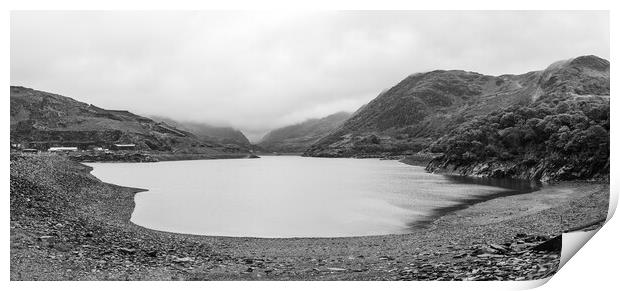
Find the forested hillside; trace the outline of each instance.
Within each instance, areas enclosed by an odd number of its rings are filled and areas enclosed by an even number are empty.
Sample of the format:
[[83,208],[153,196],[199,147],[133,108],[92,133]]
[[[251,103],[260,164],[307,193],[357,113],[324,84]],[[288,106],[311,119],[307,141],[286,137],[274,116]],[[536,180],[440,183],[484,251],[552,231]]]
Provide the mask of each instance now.
[[338,129],[312,146],[305,154],[309,156],[336,156],[383,157],[422,154],[436,157],[426,166],[429,171],[445,171],[462,174],[498,177],[510,176],[529,179],[556,180],[603,178],[609,174],[610,89],[608,61],[594,56],[583,56],[552,64],[544,70],[518,75],[487,76],[463,71],[435,71],[410,76],[363,107]]
[[507,176],[538,180],[567,180],[583,178],[600,178],[609,174],[610,126],[610,107],[609,98],[604,96],[585,96],[561,94],[543,96],[529,106],[513,106],[475,119],[459,127],[449,134],[441,138],[430,147],[430,152],[443,154],[428,165],[429,170],[446,170],[462,174],[501,177]]
[[593,56],[586,56],[567,61],[555,63],[543,72],[539,82],[541,95],[536,97],[532,103],[519,106],[513,106],[480,116],[462,125],[438,140],[428,149],[432,152],[441,154],[426,167],[432,171],[441,170],[463,174],[496,177],[515,177],[538,180],[564,180],[598,178],[608,177],[610,164],[610,103],[609,62]]
[[515,75],[488,76],[472,72],[454,70],[448,71],[436,71],[414,74],[406,78],[361,108],[342,125],[327,136],[311,146],[304,154],[308,156],[355,157],[383,157],[409,155],[425,149],[438,139],[464,123],[498,110],[514,106],[529,106],[543,96],[554,94],[575,94],[580,96],[591,95],[604,96],[609,94],[609,62],[594,56],[584,56],[569,60],[556,62],[544,70]]

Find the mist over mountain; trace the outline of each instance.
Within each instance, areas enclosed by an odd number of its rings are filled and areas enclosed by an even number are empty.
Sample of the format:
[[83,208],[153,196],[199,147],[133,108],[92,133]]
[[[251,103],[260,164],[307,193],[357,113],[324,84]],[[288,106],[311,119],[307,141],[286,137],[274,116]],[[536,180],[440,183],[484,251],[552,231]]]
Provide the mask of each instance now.
[[192,133],[201,139],[211,142],[226,144],[234,144],[247,149],[251,147],[250,141],[248,139],[241,131],[231,127],[217,126],[213,126],[205,123],[193,122],[185,122],[177,121],[173,119],[161,116],[151,116],[152,119],[175,127]]
[[[596,56],[582,56],[576,58],[553,63],[544,70],[517,75],[492,76],[457,70],[445,71],[441,70],[411,75],[364,106],[339,127],[310,147],[303,155],[310,156],[339,157],[380,157],[410,155],[420,152],[439,155],[429,166],[429,170],[460,169],[465,172],[489,176],[521,176],[552,179],[557,176],[576,177],[591,176],[608,172],[609,154],[604,152],[609,140],[609,62]],[[502,163],[502,170],[486,165],[487,172],[474,168],[484,162],[491,163]],[[536,164],[535,159],[543,159],[545,163],[532,172],[532,165],[523,165],[524,160]],[[561,167],[570,172],[580,162],[583,173],[559,173]],[[558,140],[570,143],[571,149],[553,150],[558,145]],[[492,126],[482,131],[474,129],[488,126]],[[548,129],[545,135],[540,127]]]
[[305,156],[336,157],[393,157],[425,154],[435,159],[427,167],[432,171],[448,169],[466,174],[493,176],[516,176],[532,179],[578,178],[605,175],[609,168],[609,153],[602,152],[609,143],[609,62],[596,56],[583,56],[556,62],[543,70],[514,75],[493,76],[459,70],[441,70],[412,74],[351,114],[342,112],[273,130],[254,147],[240,130],[227,127],[218,127],[200,123],[182,122],[157,116],[154,120],[121,110],[107,110],[63,96],[21,87],[11,87],[11,141],[44,148],[56,145],[77,145],[81,147],[106,146],[116,143],[133,143],[138,150],[182,154],[218,155],[228,153],[247,153],[250,149],[271,152],[303,152]]
[[351,113],[345,112],[340,112],[321,118],[310,119],[300,123],[276,129],[271,131],[264,136],[258,144],[263,150],[274,152],[302,152],[314,143],[328,134],[333,130],[338,127],[347,119],[351,116]]
[[81,148],[98,147],[110,147],[116,143],[135,144],[136,150],[144,151],[179,154],[186,154],[219,155],[229,153],[242,153],[242,150],[213,141],[207,141],[187,131],[123,110],[108,110],[89,104],[77,101],[71,98],[55,94],[22,87],[10,86],[10,137],[12,143],[21,143],[26,146],[44,149],[54,146],[77,146]]
[[585,56],[554,64],[544,71],[539,80],[539,94],[533,95],[533,101],[525,106],[510,106],[469,120],[436,141],[429,147],[429,151],[440,154],[427,165],[429,171],[446,171],[461,175],[471,175],[491,177],[514,177],[522,179],[547,181],[585,179],[609,180],[610,170],[610,104],[609,61],[591,56]]
[[447,71],[441,70],[412,74],[361,108],[336,130],[316,143],[305,154],[309,156],[343,156],[411,154],[423,149],[435,140],[461,124],[475,117],[514,105],[526,105],[532,103],[541,96],[559,92],[564,93],[573,92],[577,94],[609,94],[609,65],[607,61],[594,56],[584,56],[572,60],[555,63],[545,70],[516,75],[489,76],[473,72],[454,70]]
[[[10,18],[11,84],[44,90],[67,96],[79,96],[80,101],[106,108],[120,108],[145,116],[164,116],[177,120],[231,126],[242,131],[253,143],[270,130],[341,111],[352,112],[411,73],[455,69],[477,72],[487,75],[516,74],[540,69],[557,60],[587,54],[609,57],[609,13],[604,11],[440,11],[316,11],[309,13],[298,11],[275,12],[271,11],[151,11],[147,13],[132,11],[15,11]],[[42,42],[46,44],[44,50],[39,47]]]
[[[10,281],[336,281],[511,281],[513,285],[546,281],[563,270],[567,233],[594,234],[605,225],[613,211],[611,174],[610,61],[611,9],[549,10],[520,9],[494,11],[478,1],[467,2],[468,10],[393,10],[364,10],[286,9],[283,4],[273,9],[135,10],[10,10],[10,82]],[[586,265],[599,280],[606,264]],[[572,278],[583,283],[586,274]]]

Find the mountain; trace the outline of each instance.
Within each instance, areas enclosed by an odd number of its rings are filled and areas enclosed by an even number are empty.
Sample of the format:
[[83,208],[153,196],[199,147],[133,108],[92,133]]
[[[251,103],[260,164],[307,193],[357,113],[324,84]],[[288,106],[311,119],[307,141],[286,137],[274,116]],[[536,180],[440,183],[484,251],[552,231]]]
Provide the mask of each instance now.
[[10,135],[11,143],[22,143],[32,147],[47,148],[51,146],[77,146],[81,148],[94,147],[109,147],[113,144],[120,143],[134,143],[137,150],[163,154],[199,154],[205,157],[215,157],[223,155],[248,154],[235,147],[231,147],[217,143],[204,141],[191,133],[160,122],[122,110],[105,110],[94,105],[80,102],[68,97],[22,87],[10,86]]
[[543,97],[555,94],[572,95],[609,95],[609,62],[595,56],[585,56],[555,63],[544,70],[531,72],[519,75],[492,76],[457,70],[440,70],[410,75],[390,89],[381,93],[373,100],[361,108],[339,127],[310,147],[303,155],[310,156],[345,157],[375,157],[409,155],[427,149],[432,143],[468,121],[511,106],[528,106]]
[[225,144],[233,144],[245,149],[250,149],[252,146],[250,142],[244,134],[240,131],[231,127],[222,127],[212,126],[204,123],[192,122],[181,122],[170,118],[158,116],[150,116],[154,120],[159,121],[191,133],[201,139],[209,142]]
[[297,152],[303,152],[311,145],[328,134],[333,130],[341,125],[352,114],[345,112],[340,112],[318,119],[310,119],[298,124],[288,126],[273,130],[266,134],[257,145],[266,151],[275,152],[286,152],[290,153]]
[[587,56],[554,64],[540,74],[538,82],[540,94],[536,95],[532,102],[523,106],[512,106],[479,116],[462,124],[446,135],[435,141],[429,148],[430,152],[438,154],[427,166],[427,170],[432,171],[450,172],[455,174],[491,177],[510,177],[523,179],[548,181],[585,179],[608,180],[610,167],[610,103],[609,62],[593,56]]

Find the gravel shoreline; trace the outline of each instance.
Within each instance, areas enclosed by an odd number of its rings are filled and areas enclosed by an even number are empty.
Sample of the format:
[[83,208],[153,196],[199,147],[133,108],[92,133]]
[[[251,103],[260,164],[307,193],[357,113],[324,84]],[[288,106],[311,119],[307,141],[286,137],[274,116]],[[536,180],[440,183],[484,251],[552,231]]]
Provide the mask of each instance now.
[[561,231],[599,222],[607,216],[609,184],[580,182],[564,183],[548,186],[534,192],[488,200],[444,215],[409,234],[342,238],[301,238],[279,239],[216,237],[176,234],[147,229],[129,222],[134,206],[134,194],[140,190],[103,183],[90,174],[90,167],[56,156],[29,156],[11,155],[11,280],[524,280],[539,279],[552,275],[558,268],[560,250],[555,247],[535,247],[559,235]]

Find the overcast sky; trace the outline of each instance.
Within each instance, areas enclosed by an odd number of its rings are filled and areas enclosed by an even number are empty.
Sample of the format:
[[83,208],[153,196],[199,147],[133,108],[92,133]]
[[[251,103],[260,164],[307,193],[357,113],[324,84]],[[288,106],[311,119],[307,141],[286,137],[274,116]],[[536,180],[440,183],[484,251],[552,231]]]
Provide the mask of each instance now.
[[607,12],[316,12],[309,13],[204,11],[200,12],[12,12],[11,17],[11,84],[56,93],[109,109],[126,109],[142,115],[161,115],[184,121],[198,121],[218,125],[229,125],[240,129],[253,141],[271,129],[344,110],[352,112],[410,74],[437,69],[461,69],[488,74],[522,73],[542,69],[554,61],[591,53],[609,59],[609,18]]

